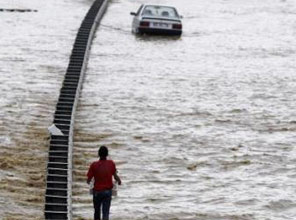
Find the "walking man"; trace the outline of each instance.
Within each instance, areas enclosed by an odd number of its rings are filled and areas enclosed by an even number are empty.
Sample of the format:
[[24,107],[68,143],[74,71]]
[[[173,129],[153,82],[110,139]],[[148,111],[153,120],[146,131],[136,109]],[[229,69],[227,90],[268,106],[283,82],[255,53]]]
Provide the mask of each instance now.
[[108,152],[108,148],[102,145],[99,149],[98,154],[100,159],[92,163],[89,168],[87,175],[87,183],[89,184],[94,177],[93,199],[94,211],[94,220],[101,220],[101,207],[103,216],[102,220],[109,220],[109,214],[111,203],[113,183],[112,178],[114,175],[114,179],[121,185],[121,179],[117,174],[116,167],[115,163],[111,160],[107,160]]

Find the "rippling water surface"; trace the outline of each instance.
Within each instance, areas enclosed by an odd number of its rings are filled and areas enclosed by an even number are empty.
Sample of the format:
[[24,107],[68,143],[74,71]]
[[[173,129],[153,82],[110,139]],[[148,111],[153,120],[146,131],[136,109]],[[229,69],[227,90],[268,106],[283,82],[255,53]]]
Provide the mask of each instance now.
[[120,1],[111,2],[95,39],[81,96],[76,123],[75,151],[77,179],[74,186],[74,215],[92,218],[92,209],[84,180],[83,172],[96,155],[98,145],[105,144],[110,147],[112,157],[118,164],[118,168],[124,184],[119,188],[119,196],[113,200],[112,219],[157,219],[244,220],[265,219],[275,220],[296,218],[295,179],[295,143],[296,120],[295,110],[296,90],[295,61],[296,46],[295,41],[295,13],[296,5],[294,1],[276,1],[272,0],[254,1],[229,1],[215,0],[199,2],[194,0],[180,1],[149,1],[155,3],[175,5],[183,16],[184,32],[181,38],[154,37],[150,36],[136,37],[130,33],[132,19],[128,12],[136,10],[143,1]]
[[[140,0],[112,0],[95,38],[76,116],[75,129],[73,200],[73,219],[92,219],[93,211],[85,176],[89,163],[95,160],[98,146],[104,144],[109,147],[112,159],[116,161],[123,183],[112,205],[111,216],[113,220],[255,220],[283,220],[296,218],[295,180],[296,144],[295,88],[296,84],[295,68],[296,4],[294,0],[231,0],[187,1],[173,0],[150,0],[154,3],[175,5],[183,16],[184,32],[181,38],[156,37],[150,36],[137,37],[131,34],[131,20],[130,11],[136,11],[140,4],[147,2]],[[1,156],[8,161],[1,163],[1,173],[0,200],[2,216],[25,213],[32,219],[32,213],[42,217],[42,176],[38,176],[43,168],[33,169],[33,173],[25,173],[21,167],[33,168],[36,164],[23,165],[20,158],[14,167],[8,167],[14,155],[30,154],[25,160],[32,160],[31,156],[34,152],[38,164],[47,157],[46,138],[46,127],[51,124],[54,107],[63,78],[76,32],[92,1],[47,0],[43,3],[36,1],[6,1],[6,4],[20,4],[24,8],[33,7],[39,12],[28,14],[0,14],[0,24],[5,29],[1,33],[0,73],[1,83],[0,122]],[[32,192],[39,195],[18,201],[18,194],[25,188],[26,195]],[[21,179],[24,185],[8,187],[16,178]],[[34,178],[40,181],[40,185],[32,185]]]
[[47,127],[52,123],[53,115],[59,92],[68,62],[68,58],[72,48],[72,44],[82,19],[89,8],[90,2],[85,1],[53,0],[40,1],[36,0],[0,0],[0,9],[27,9],[38,10],[34,12],[23,13],[15,12],[0,12],[0,25],[1,29],[0,40],[0,121],[0,220],[39,219],[43,218],[46,164],[48,155],[48,140]]

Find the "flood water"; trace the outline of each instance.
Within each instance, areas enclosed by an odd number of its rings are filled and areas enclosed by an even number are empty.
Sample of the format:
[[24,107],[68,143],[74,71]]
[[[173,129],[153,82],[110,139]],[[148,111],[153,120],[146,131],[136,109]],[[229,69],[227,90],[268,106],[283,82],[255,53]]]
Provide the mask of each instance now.
[[184,34],[180,39],[163,37],[137,37],[130,34],[131,20],[130,11],[135,11],[143,1],[117,1],[110,4],[93,45],[76,118],[75,157],[78,163],[75,168],[78,173],[74,188],[74,215],[82,217],[92,218],[92,208],[83,176],[83,171],[94,158],[99,145],[104,144],[110,147],[112,158],[116,161],[123,183],[118,192],[119,196],[113,200],[112,219],[154,220],[158,219],[243,220],[265,219],[275,220],[296,218],[295,180],[296,144],[295,92],[296,87],[295,62],[296,45],[295,40],[295,13],[296,5],[295,1],[254,0],[248,1],[238,0],[228,1],[214,0],[198,3],[194,0],[155,1],[149,2],[175,5],[183,16]]
[[52,124],[55,107],[66,70],[74,39],[81,22],[90,6],[90,1],[51,0],[41,1],[37,0],[0,0],[0,9],[24,9],[37,10],[37,12],[22,13],[16,12],[0,12],[0,25],[1,29],[0,38],[0,119],[0,220],[43,219],[46,167],[48,155],[48,137],[47,128]]
[[[109,146],[111,157],[116,163],[123,183],[112,202],[111,219],[118,220],[283,220],[296,218],[295,178],[296,146],[296,94],[295,56],[296,52],[296,2],[292,0],[211,0],[207,1],[185,0],[152,0],[148,2],[176,6],[183,17],[183,34],[181,38],[146,36],[138,37],[131,34],[131,17],[128,12],[135,11],[145,0],[112,0],[94,40],[76,115],[74,145],[73,215],[75,220],[92,219],[93,213],[92,204],[85,178],[88,166],[96,158],[98,145]],[[37,1],[6,1],[6,4],[21,4],[24,8],[33,7],[39,12],[22,14],[0,14],[0,24],[8,30],[1,35],[0,71],[1,87],[0,118],[1,157],[8,161],[1,163],[0,214],[8,219],[25,213],[30,219],[42,217],[43,182],[47,151],[47,136],[46,129],[52,121],[52,116],[76,32],[92,1],[84,0],[47,0],[45,4]],[[27,154],[26,161],[32,160],[32,154],[36,158],[34,163],[23,164],[21,158]],[[25,196],[19,202],[17,195],[25,188]],[[15,155],[20,155],[17,163],[10,167]],[[40,185],[31,185],[39,174]],[[9,186],[18,180],[25,185]],[[1,0],[0,7],[8,8]],[[37,168],[35,164],[44,164]],[[53,10],[56,16],[51,16]]]

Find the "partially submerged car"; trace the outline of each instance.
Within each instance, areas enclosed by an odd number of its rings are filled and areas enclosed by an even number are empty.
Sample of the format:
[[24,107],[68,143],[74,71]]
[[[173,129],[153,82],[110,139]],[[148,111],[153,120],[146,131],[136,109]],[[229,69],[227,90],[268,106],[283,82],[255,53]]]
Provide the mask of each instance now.
[[132,32],[138,34],[155,34],[176,35],[182,35],[182,26],[181,17],[177,12],[176,8],[170,6],[154,5],[142,4],[137,12],[130,12],[134,17],[132,25]]

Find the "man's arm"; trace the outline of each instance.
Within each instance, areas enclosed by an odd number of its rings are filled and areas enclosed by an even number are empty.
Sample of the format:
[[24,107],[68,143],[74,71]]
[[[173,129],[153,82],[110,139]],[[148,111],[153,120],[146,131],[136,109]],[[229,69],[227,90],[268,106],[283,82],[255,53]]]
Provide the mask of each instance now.
[[121,180],[117,173],[117,170],[114,174],[114,177],[116,181],[117,181],[120,186],[121,184]]
[[87,179],[87,184],[90,184],[91,180],[92,179]]
[[91,184],[90,183],[94,175],[93,174],[92,170],[92,166],[90,166],[87,174],[87,182],[86,180],[87,184]]

